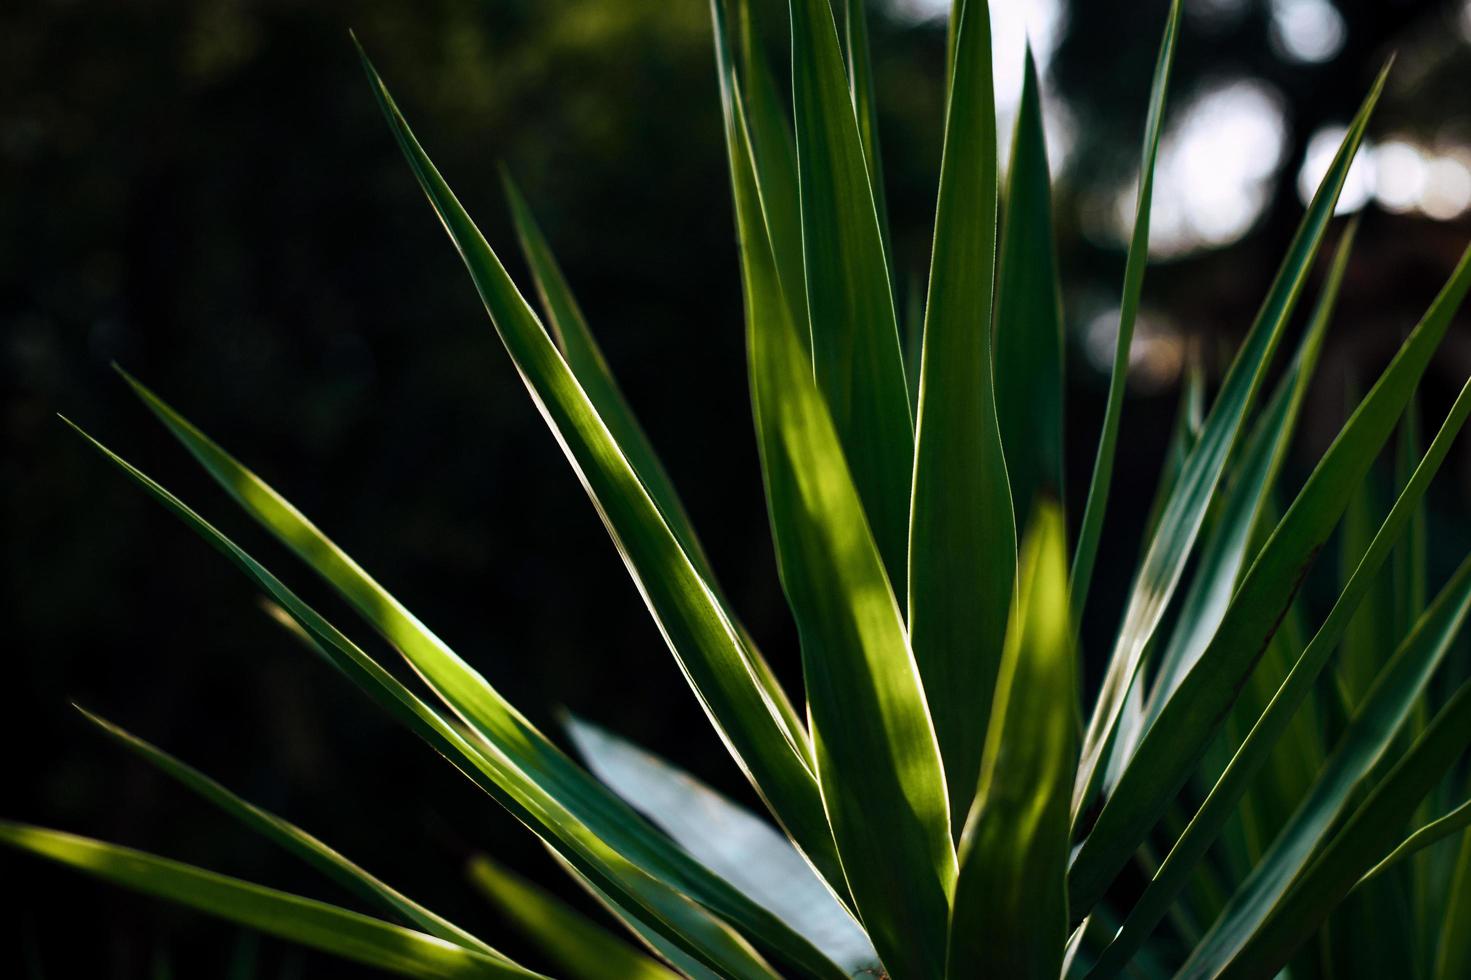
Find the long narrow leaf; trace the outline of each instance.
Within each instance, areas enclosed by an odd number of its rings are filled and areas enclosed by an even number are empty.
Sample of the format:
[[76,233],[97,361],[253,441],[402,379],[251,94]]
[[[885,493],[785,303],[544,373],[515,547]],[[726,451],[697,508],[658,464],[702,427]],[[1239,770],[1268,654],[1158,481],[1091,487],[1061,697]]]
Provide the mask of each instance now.
[[1016,571],[1016,529],[994,398],[991,353],[991,323],[997,204],[997,159],[988,4],[983,0],[972,0],[959,25],[951,93],[948,104],[922,351],[910,540],[909,622],[914,650],[944,758],[952,817],[957,831],[974,798]]
[[742,250],[748,348],[762,467],[781,580],[799,627],[811,726],[824,802],[857,912],[890,974],[926,980],[943,976],[946,922],[955,873],[944,774],[935,737],[902,620],[833,423],[780,290],[754,173],[743,109],[734,84],[722,3],[713,0],[733,189]]
[[547,739],[478,672],[442,641],[286,499],[218,446],[149,389],[124,374],[137,396],[244,509],[314,569],[398,650],[443,701],[483,740],[505,755],[525,776],[563,804],[597,836],[643,868],[657,874],[783,956],[817,970],[830,969],[816,951],[782,923],[662,837]]
[[648,925],[710,966],[763,980],[772,976],[769,967],[742,939],[679,892],[623,856],[596,835],[552,793],[518,767],[514,761],[487,739],[472,743],[457,727],[445,720],[300,599],[254,559],[152,479],[78,429],[94,448],[241,570],[293,619],[323,657],[399,721],[417,734],[589,878],[636,910]]
[[737,631],[754,674],[781,715],[789,735],[810,759],[810,748],[803,723],[765,659],[736,620],[725,599],[682,501],[650,442],[625,399],[536,220],[508,173],[502,175],[519,237],[548,318],[548,323],[572,372],[632,466],[687,555],[715,594]]
[[878,129],[878,116],[867,20],[867,0],[844,0],[844,46],[846,54],[851,96],[863,148],[891,281],[893,277],[891,236]]
[[1129,357],[1147,263],[1154,173],[1164,121],[1166,97],[1179,28],[1180,0],[1173,0],[1154,71],[1141,159],[1134,225],[1127,256],[1120,308],[1120,319],[1106,407],[1082,522],[1071,569],[1070,592],[1074,621],[1079,621],[1086,604],[1109,494],[1128,371]]
[[1299,875],[1280,905],[1235,957],[1213,976],[1235,980],[1244,977],[1272,977],[1319,927],[1335,906],[1393,845],[1418,805],[1471,743],[1471,684],[1466,684],[1444,706],[1417,741],[1304,872]]
[[1454,834],[1461,832],[1471,825],[1471,800],[1467,800],[1449,812],[1414,831],[1366,874],[1354,887],[1361,887],[1378,877],[1401,861],[1414,855]]
[[1308,387],[1312,379],[1328,325],[1332,319],[1357,227],[1354,221],[1341,238],[1310,323],[1289,371],[1264,410],[1242,453],[1241,471],[1229,493],[1212,540],[1207,543],[1180,611],[1179,622],[1160,661],[1145,725],[1151,722],[1208,645],[1225,612],[1247,562],[1253,530],[1285,458]]
[[[1397,735],[1408,734],[1406,723],[1429,680],[1460,631],[1471,608],[1471,563],[1468,559],[1371,684],[1358,711],[1306,797],[1204,939],[1196,947],[1189,962],[1207,973],[1225,963],[1268,916],[1297,873],[1306,865],[1315,847],[1351,801]],[[1376,536],[1376,543],[1361,568],[1367,572],[1384,561],[1389,544]],[[1401,530],[1414,508],[1406,506],[1396,518]],[[1317,652],[1311,643],[1302,660],[1311,668],[1309,657]],[[1463,400],[1471,409],[1471,396]],[[1363,592],[1361,581],[1355,591]]]
[[1037,68],[1029,45],[1025,53],[1024,78],[1008,170],[998,267],[994,341],[996,408],[1015,514],[1029,515],[1039,491],[1061,500],[1064,491],[1063,458],[1064,336],[1049,170]]
[[1321,460],[1244,578],[1209,646],[1164,706],[1074,858],[1069,882],[1075,916],[1089,911],[1171,801],[1202,756],[1291,603],[1302,580],[1343,513],[1348,498],[1383,447],[1471,284],[1471,252],[1469,248],[1430,308]]
[[907,531],[914,441],[889,272],[867,161],[849,90],[836,25],[829,0],[790,0],[795,118],[804,252],[813,367],[894,590],[902,595],[906,573]]
[[256,832],[324,873],[358,895],[383,906],[419,929],[444,940],[510,963],[506,957],[476,937],[413,901],[344,857],[321,841],[290,823],[242,799],[214,780],[118,726],[78,706],[82,714],[105,734]]
[[790,99],[781,95],[770,63],[762,50],[752,0],[735,0],[742,35],[741,60],[744,69],[743,84],[753,159],[779,278],[792,315],[810,352],[810,336],[802,236],[802,220],[795,135],[787,115],[791,108]]
[[[1208,962],[1216,949],[1229,946],[1234,935],[1244,937],[1262,920],[1310,854],[1314,845],[1348,801],[1353,789],[1383,751],[1462,625],[1471,601],[1471,565],[1469,561],[1383,671],[1375,695],[1322,770],[1314,787],[1193,954],[1196,961]],[[1468,387],[1381,528],[1354,577],[1243,743],[1127,919],[1111,950],[1100,959],[1099,970],[1118,969],[1145,939],[1225,823],[1258,770],[1310,692],[1356,610],[1406,526],[1471,409],[1471,391]]]
[[[1085,737],[1074,801],[1075,816],[1089,801],[1099,759],[1112,732],[1123,696],[1141,665],[1145,649],[1150,643],[1182,576],[1224,471],[1245,429],[1245,422],[1302,292],[1386,79],[1387,66],[1365,99],[1303,219],[1280,270],[1248,334],[1239,349],[1192,452],[1166,506],[1132,588],[1122,624]],[[1158,717],[1159,706],[1151,706],[1146,715]],[[1157,704],[1174,691],[1155,695]]]
[[513,963],[431,936],[341,908],[119,846],[56,831],[0,821],[0,843],[79,870],[96,877],[366,965],[405,976],[438,980],[540,976]]
[[590,495],[705,712],[735,758],[772,811],[806,854],[828,875],[836,868],[816,781],[803,752],[786,729],[781,710],[770,700],[735,630],[564,361],[498,259],[416,140],[365,54],[362,60],[380,105],[417,179],[461,254],[496,329],[539,408]]
[[[1076,761],[1076,671],[1067,589],[1066,527],[1056,503],[1041,503],[1022,549],[1017,610],[1007,636],[978,793],[960,844],[960,871],[951,926],[948,977],[957,978],[988,976],[1055,980],[1061,973],[1068,928],[1066,885],[1071,781]],[[957,54],[957,78],[963,57]]]
[[573,980],[677,980],[678,975],[539,887],[482,856],[477,856],[469,863],[469,879],[561,969]]
[[1471,829],[1463,833],[1439,934],[1438,948],[1435,953],[1434,980],[1457,980],[1471,974]]

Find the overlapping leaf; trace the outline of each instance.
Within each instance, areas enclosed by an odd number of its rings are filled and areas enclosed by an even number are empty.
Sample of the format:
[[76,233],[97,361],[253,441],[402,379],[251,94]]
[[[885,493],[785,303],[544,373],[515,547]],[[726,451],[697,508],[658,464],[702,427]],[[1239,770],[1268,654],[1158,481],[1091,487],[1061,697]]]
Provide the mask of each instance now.
[[476,670],[455,653],[280,494],[218,446],[144,385],[124,375],[142,400],[218,482],[252,516],[303,559],[399,650],[425,681],[470,728],[476,737],[503,754],[522,774],[563,805],[602,840],[639,865],[663,878],[794,962],[806,964],[819,971],[831,968],[818,953],[783,923],[657,833],[547,739]]
[[898,593],[903,593],[914,441],[889,272],[865,151],[850,93],[836,25],[829,0],[790,0],[794,105],[803,240],[813,368],[890,579]]
[[949,978],[988,976],[1053,980],[1060,975],[1068,929],[1066,881],[1072,772],[1076,764],[1076,714],[1077,678],[1067,593],[1066,526],[1055,503],[1040,504],[1022,549],[1016,612],[1007,634],[979,786],[960,844],[960,869],[951,924]]
[[782,583],[798,624],[812,732],[824,802],[856,909],[888,972],[899,977],[940,978],[944,970],[946,920],[955,873],[943,768],[905,628],[834,424],[780,290],[732,62],[722,3],[713,1],[736,217],[741,240],[749,364],[767,500]]
[[991,350],[991,324],[998,187],[989,13],[985,0],[969,2],[958,27],[951,91],[948,103],[922,349],[910,538],[909,624],[914,651],[944,759],[952,819],[958,828],[973,799],[1010,605],[1016,561],[1016,529],[994,398]]
[[500,262],[416,140],[382,82],[364,58],[374,92],[416,177],[463,257],[500,338],[596,506],[698,700],[736,760],[781,823],[826,876],[838,873],[815,779],[803,749],[795,743],[779,708],[767,693],[735,629],[666,522],[624,454]]
[[[1254,323],[1236,355],[1195,446],[1166,505],[1132,589],[1121,626],[1085,736],[1074,802],[1075,817],[1090,801],[1097,768],[1114,727],[1125,694],[1142,663],[1143,656],[1178,585],[1220,481],[1244,429],[1244,425],[1301,294],[1383,86],[1386,73],[1382,72],[1353,122],[1314,197]],[[1151,705],[1146,714],[1157,718],[1162,707]],[[1153,695],[1161,702],[1174,692]]]
[[1074,858],[1069,881],[1075,916],[1091,908],[1170,802],[1200,758],[1293,599],[1304,575],[1343,513],[1349,497],[1386,441],[1471,284],[1471,252],[1469,248],[1426,314],[1318,464],[1287,513],[1247,572],[1210,644],[1161,711]]
[[129,888],[174,902],[295,942],[392,973],[429,980],[484,980],[503,977],[532,978],[540,976],[508,961],[432,936],[340,908],[134,850],[60,832],[0,821],[0,842]]
[[713,592],[735,628],[756,678],[780,713],[790,737],[810,760],[810,747],[802,721],[763,656],[731,612],[683,504],[652,445],[622,393],[551,250],[528,205],[506,173],[504,181],[518,235],[548,317],[548,323],[572,373],[629,462],[693,564]]
[[741,976],[769,980],[770,966],[739,936],[685,896],[622,855],[597,836],[553,794],[519,768],[512,759],[489,740],[472,741],[423,702],[287,588],[254,559],[149,477],[83,433],[99,452],[239,568],[293,619],[323,657],[399,721],[429,744],[590,879],[635,910],[645,924],[711,967]]
[[[1471,744],[1471,684],[1464,684],[1428,725],[1424,733],[1295,881],[1272,915],[1229,962],[1211,976],[1231,979],[1274,976],[1295,951],[1314,933],[1334,907],[1390,849],[1422,799]],[[1206,976],[1196,971],[1183,976]]]
[[[1352,800],[1354,792],[1386,752],[1396,736],[1405,734],[1412,710],[1463,625],[1471,605],[1471,563],[1466,562],[1424,617],[1370,684],[1361,707],[1319,775],[1316,783],[1246,881],[1238,888],[1221,917],[1194,949],[1188,964],[1208,974],[1227,961],[1265,919],[1330,827]],[[1402,497],[1392,526],[1389,519],[1359,568],[1365,575],[1344,594],[1362,599],[1364,583],[1384,561],[1394,538],[1408,522],[1416,497]],[[1333,632],[1343,630],[1330,612],[1330,621],[1315,639],[1301,659],[1304,676],[1285,682],[1280,704],[1288,706],[1302,698],[1321,665],[1323,647],[1332,647]],[[1264,734],[1285,726],[1271,705],[1259,725]],[[1471,396],[1462,399],[1461,419],[1471,410]],[[1414,480],[1410,487],[1421,490],[1424,481]]]
[[[1410,519],[1471,409],[1471,391],[1468,387],[1381,528],[1333,610],[1292,669],[1131,912],[1112,948],[1100,959],[1099,971],[1118,969],[1149,934],[1221,830],[1258,770],[1304,701]],[[1315,786],[1204,939],[1195,948],[1195,955],[1208,962],[1214,948],[1228,948],[1235,937],[1244,937],[1261,921],[1348,799],[1351,791],[1384,749],[1463,622],[1471,599],[1471,567],[1469,563],[1443,592],[1434,615],[1429,614],[1384,671],[1372,712],[1358,719],[1318,777]]]

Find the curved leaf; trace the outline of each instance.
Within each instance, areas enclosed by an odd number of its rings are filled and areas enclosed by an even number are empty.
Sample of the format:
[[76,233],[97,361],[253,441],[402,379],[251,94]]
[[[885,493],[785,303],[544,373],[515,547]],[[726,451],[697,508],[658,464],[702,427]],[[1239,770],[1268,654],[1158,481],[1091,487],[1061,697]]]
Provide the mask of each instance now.
[[698,700],[730,751],[777,818],[809,857],[828,873],[835,863],[814,774],[760,680],[734,627],[664,519],[622,451],[506,271],[418,143],[365,54],[362,60],[380,105],[417,179],[463,257],[497,332],[536,402],[597,508]]
[[1471,825],[1471,800],[1467,800],[1446,814],[1417,829],[1360,879],[1355,888],[1362,887],[1404,859],[1412,856],[1456,833],[1461,832]]
[[399,975],[437,980],[540,976],[513,963],[419,932],[333,906],[127,848],[61,832],[9,822],[0,822],[0,842],[145,894],[173,901],[278,937]]
[[820,954],[781,922],[666,840],[547,739],[476,670],[450,648],[277,491],[238,462],[149,389],[120,371],[141,400],[244,510],[312,567],[399,651],[438,696],[470,727],[475,739],[488,743],[600,838],[630,860],[678,888],[781,955],[818,973],[833,969]]
[[1209,646],[1162,709],[1074,857],[1069,881],[1074,915],[1080,916],[1090,910],[1172,800],[1202,756],[1291,603],[1302,580],[1343,513],[1349,497],[1383,447],[1471,284],[1471,252],[1468,248],[1440,294],[1323,457],[1246,574]]

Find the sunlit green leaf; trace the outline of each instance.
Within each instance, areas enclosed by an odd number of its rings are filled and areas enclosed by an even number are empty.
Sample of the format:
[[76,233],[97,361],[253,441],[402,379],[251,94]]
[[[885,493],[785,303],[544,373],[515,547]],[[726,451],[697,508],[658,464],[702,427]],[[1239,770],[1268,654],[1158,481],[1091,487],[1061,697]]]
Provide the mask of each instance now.
[[831,842],[814,773],[761,682],[735,630],[579,384],[498,259],[414,137],[384,85],[364,56],[363,62],[380,105],[417,179],[461,254],[496,329],[540,409],[588,491],[706,714],[768,805],[803,850],[828,873],[835,873]]
[[523,823],[550,844],[583,873],[633,908],[649,925],[702,961],[742,976],[768,980],[772,971],[745,941],[675,889],[625,858],[585,826],[556,796],[524,772],[490,740],[473,741],[418,698],[250,556],[156,482],[78,429],[94,448],[246,574],[293,619],[324,658],[399,721],[422,738]]
[[959,25],[951,95],[948,103],[922,351],[910,540],[909,624],[914,652],[944,759],[952,818],[957,831],[973,801],[1011,600],[1016,558],[1016,529],[994,398],[991,353],[992,271],[994,266],[998,185],[989,13],[985,0],[973,0]]
[[894,590],[902,595],[906,572],[907,534],[914,441],[889,272],[866,156],[850,93],[836,25],[829,0],[790,0],[794,99],[805,266],[813,367]]
[[953,978],[988,976],[1053,980],[1060,975],[1068,929],[1066,874],[1072,772],[1076,762],[1076,714],[1077,680],[1067,589],[1066,529],[1059,507],[1046,501],[1040,504],[1023,546],[1018,579],[1018,609],[1008,630],[978,791],[960,843],[960,871],[951,926],[948,975]]
[[397,648],[440,698],[470,727],[475,740],[483,740],[504,756],[527,778],[560,802],[597,836],[632,861],[669,882],[789,958],[819,970],[830,968],[818,953],[780,921],[667,841],[556,747],[477,672],[274,489],[224,451],[149,389],[124,374],[138,396],[241,506],[328,581],[369,622]]
[[781,580],[799,628],[811,726],[825,806],[857,912],[890,974],[935,979],[943,975],[946,922],[955,873],[943,769],[903,622],[830,415],[781,292],[756,184],[743,108],[735,87],[721,3],[713,0],[731,172],[741,244],[749,363],[762,467]]
[[438,980],[540,976],[508,961],[431,936],[327,904],[137,851],[57,831],[0,821],[0,842],[146,894],[172,901],[279,937],[399,975]]

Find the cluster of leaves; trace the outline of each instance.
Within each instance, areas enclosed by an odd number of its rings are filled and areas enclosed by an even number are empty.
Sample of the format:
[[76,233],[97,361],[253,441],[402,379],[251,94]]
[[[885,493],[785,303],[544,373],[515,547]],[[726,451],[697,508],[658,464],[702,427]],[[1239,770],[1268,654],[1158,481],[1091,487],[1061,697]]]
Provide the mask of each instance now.
[[[1193,379],[1099,697],[1083,711],[1073,625],[1087,598],[1106,508],[1132,334],[1145,274],[1152,182],[1180,13],[1174,4],[1155,68],[1107,412],[1072,556],[1062,501],[1062,325],[1040,97],[1030,59],[1003,195],[1000,181],[987,4],[956,0],[948,46],[946,120],[930,274],[907,364],[896,303],[862,2],[845,0],[841,23],[827,0],[790,0],[792,113],[789,118],[746,3],[712,0],[715,47],[742,264],[752,407],[779,573],[800,634],[806,712],[797,710],[731,609],[674,489],[617,385],[525,202],[506,184],[543,313],[535,312],[425,153],[366,57],[371,86],[416,178],[461,255],[504,346],[596,507],[698,701],[777,824],[744,810],[649,754],[577,718],[567,728],[588,768],[573,761],[285,499],[131,377],[140,398],[244,510],[315,570],[404,657],[439,704],[422,699],[186,504],[98,442],[96,449],[243,571],[305,643],[520,820],[638,942],[625,940],[485,858],[471,865],[472,879],[571,976],[822,977],[1110,976],[1121,972],[1270,977],[1287,965],[1308,975],[1387,956],[1394,971],[1462,976],[1471,964],[1471,842],[1451,875],[1421,860],[1425,848],[1471,825],[1471,808],[1442,799],[1471,737],[1471,685],[1434,699],[1431,684],[1471,606],[1471,560],[1430,600],[1425,579],[1423,496],[1471,409],[1469,383],[1423,452],[1413,396],[1471,282],[1471,249],[1284,510],[1280,475],[1348,263],[1355,230],[1343,229],[1302,335],[1269,394],[1263,391],[1331,228],[1334,209],[1385,78],[1381,75],[1352,124],[1207,412],[1199,378]],[[309,834],[103,719],[87,715],[106,733],[402,925],[123,848],[37,827],[0,823],[0,841],[125,885],[387,970],[424,978],[538,975],[393,889]],[[1296,591],[1339,523],[1345,524],[1345,574],[1330,612],[1311,635]],[[1357,489],[1398,428],[1396,500],[1379,525]],[[1334,910],[1375,923],[1374,952],[1351,925],[1311,947]],[[1143,888],[1115,887],[1131,864],[1144,870]]]

